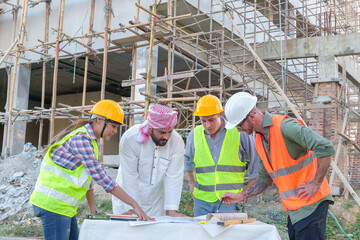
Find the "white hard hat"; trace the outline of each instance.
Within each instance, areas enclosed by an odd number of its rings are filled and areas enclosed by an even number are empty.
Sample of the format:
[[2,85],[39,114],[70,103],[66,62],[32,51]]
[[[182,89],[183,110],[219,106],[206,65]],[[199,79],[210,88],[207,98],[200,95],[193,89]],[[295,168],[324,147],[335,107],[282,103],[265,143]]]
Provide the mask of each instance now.
[[249,113],[255,106],[257,102],[257,97],[253,96],[246,92],[238,92],[229,98],[225,106],[225,119],[227,120],[226,125],[226,129],[231,129],[238,125]]

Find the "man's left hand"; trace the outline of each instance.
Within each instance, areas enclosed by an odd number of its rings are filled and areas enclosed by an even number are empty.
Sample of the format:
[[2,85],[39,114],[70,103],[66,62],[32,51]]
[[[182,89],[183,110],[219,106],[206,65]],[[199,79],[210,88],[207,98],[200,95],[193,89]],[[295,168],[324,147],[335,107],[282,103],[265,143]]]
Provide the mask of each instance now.
[[298,193],[297,198],[298,196],[300,200],[307,196],[305,202],[308,202],[309,198],[318,192],[321,186],[321,184],[312,182],[312,183],[300,185],[301,186],[297,187]]

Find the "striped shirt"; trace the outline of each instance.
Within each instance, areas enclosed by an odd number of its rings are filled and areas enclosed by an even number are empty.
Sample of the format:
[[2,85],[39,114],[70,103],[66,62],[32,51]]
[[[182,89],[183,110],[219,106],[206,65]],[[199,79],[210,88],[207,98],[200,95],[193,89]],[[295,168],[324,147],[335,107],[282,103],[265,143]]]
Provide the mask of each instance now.
[[91,183],[90,189],[93,189],[93,181],[96,183],[104,188],[106,192],[110,192],[118,185],[104,170],[101,164],[97,161],[91,140],[96,138],[93,130],[90,124],[83,125],[91,138],[90,138],[84,133],[79,133],[69,139],[62,145],[57,146],[50,152],[50,156],[54,163],[66,169],[73,170],[77,169],[82,163],[89,174],[93,180]]

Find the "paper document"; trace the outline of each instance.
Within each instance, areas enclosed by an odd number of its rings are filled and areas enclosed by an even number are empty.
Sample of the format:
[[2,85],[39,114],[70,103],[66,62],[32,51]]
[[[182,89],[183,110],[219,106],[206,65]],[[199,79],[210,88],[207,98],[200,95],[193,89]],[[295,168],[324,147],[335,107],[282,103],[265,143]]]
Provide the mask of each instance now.
[[164,216],[160,216],[155,218],[155,221],[129,221],[129,225],[132,226],[137,226],[153,224],[162,223],[185,223],[194,222],[194,219],[190,217],[176,217]]

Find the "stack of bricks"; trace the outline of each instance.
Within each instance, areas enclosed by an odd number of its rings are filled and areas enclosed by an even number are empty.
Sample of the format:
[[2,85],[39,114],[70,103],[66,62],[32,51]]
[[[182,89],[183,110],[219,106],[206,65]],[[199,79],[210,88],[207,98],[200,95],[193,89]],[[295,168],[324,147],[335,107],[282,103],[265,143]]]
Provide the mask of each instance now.
[[[343,108],[338,108],[335,100],[330,101],[319,105],[321,106],[326,105],[335,105],[331,108],[317,108],[312,109],[311,114],[309,121],[309,127],[322,136],[326,138],[331,141],[336,149],[338,144],[339,135],[338,134],[341,130],[344,114],[345,112]],[[323,82],[319,83],[317,96],[336,96],[340,86],[337,82]],[[333,194],[337,195],[340,194],[340,187],[342,187],[342,184],[339,178],[335,174],[335,177],[332,190],[333,190]],[[339,168],[344,174],[345,170],[345,163],[343,148],[339,155],[338,164],[337,164]],[[330,172],[327,177],[329,181]],[[316,106],[318,103],[314,103],[314,106]]]

